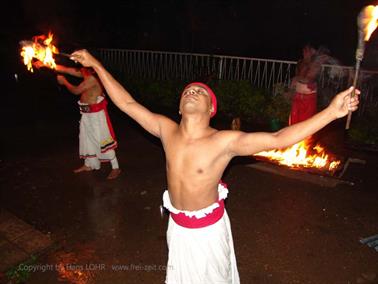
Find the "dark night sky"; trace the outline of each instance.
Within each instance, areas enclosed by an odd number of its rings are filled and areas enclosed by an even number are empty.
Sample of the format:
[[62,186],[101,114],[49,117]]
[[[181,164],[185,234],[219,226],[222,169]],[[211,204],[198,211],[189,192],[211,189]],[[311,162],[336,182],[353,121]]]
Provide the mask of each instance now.
[[[81,47],[89,48],[96,47],[141,49],[186,52],[207,53],[288,60],[297,60],[304,44],[309,43],[317,47],[321,45],[327,47],[333,56],[339,59],[343,65],[353,65],[357,38],[356,18],[362,7],[371,4],[375,5],[374,1],[356,0],[319,0],[315,1],[299,0],[244,1],[184,0],[152,1],[143,0],[127,1],[106,0],[97,6],[93,2],[68,0],[54,1],[41,0],[37,1],[23,0],[13,3],[10,8],[2,10],[1,38],[6,41],[1,48],[2,56],[7,56],[9,48],[14,50],[20,39],[31,39],[32,36],[53,31],[57,41],[57,46],[67,53]],[[373,68],[378,67],[377,58],[378,37],[374,34],[366,49],[365,65]]]

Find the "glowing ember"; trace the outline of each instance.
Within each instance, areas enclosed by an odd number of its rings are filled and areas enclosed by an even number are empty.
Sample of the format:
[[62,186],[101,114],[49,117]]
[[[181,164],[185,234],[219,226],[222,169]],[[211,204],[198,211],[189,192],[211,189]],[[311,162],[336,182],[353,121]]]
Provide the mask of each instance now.
[[369,40],[372,33],[374,32],[378,25],[378,6],[377,6],[370,5],[365,7],[360,16],[361,26],[363,30],[365,37],[364,36],[364,41],[368,41]]
[[59,280],[62,281],[68,281],[69,283],[80,284],[88,284],[92,277],[91,272],[92,271],[87,271],[80,269],[81,266],[76,264],[68,264],[60,263],[56,266],[59,276]]
[[32,41],[21,41],[20,44],[22,45],[21,56],[23,57],[23,61],[29,71],[33,72],[33,66],[32,68],[33,59],[36,59],[42,62],[44,66],[55,69],[56,65],[53,55],[59,53],[58,49],[52,44],[53,38],[53,34],[49,33],[47,37],[45,35],[35,36]]
[[331,172],[335,171],[341,163],[339,160],[331,160],[330,155],[325,152],[324,148],[317,144],[315,146],[311,146],[310,140],[304,140],[288,148],[281,150],[273,150],[260,152],[254,155],[257,156],[264,157],[279,164],[287,166],[293,168],[311,168],[322,169],[327,170]]
[[61,282],[75,284],[85,284],[94,283],[94,278],[97,272],[101,271],[98,267],[94,267],[94,263],[98,263],[98,258],[94,250],[91,245],[84,245],[80,244],[80,245],[74,247],[74,252],[59,251],[52,255],[53,261],[58,274],[58,280]]

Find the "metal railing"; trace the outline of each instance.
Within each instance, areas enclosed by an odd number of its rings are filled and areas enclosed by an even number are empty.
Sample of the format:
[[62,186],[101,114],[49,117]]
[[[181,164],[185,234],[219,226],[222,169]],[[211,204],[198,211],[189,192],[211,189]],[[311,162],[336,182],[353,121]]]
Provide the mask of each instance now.
[[276,83],[290,84],[291,76],[295,70],[296,62],[292,61],[281,61],[264,59],[228,56],[167,52],[113,49],[99,49],[100,57],[104,65],[119,73],[136,77],[163,80],[167,80],[178,79],[191,81],[206,78],[211,76],[221,80],[249,80],[253,85],[263,88],[272,88]]
[[[164,80],[185,80],[189,81],[200,80],[206,80],[210,78],[215,78],[221,80],[246,80],[250,81],[252,85],[260,88],[271,89],[274,95],[276,86],[287,87],[289,86],[294,75],[297,62],[255,58],[216,55],[136,50],[114,49],[98,49],[99,57],[107,68],[120,76],[125,76],[149,79]],[[323,65],[319,79],[320,93],[328,94],[334,94],[346,88],[351,85],[354,74],[354,67],[335,65]],[[378,106],[377,86],[378,82],[378,71],[371,71],[361,70],[359,78],[358,87],[363,93],[359,110],[359,114],[363,113],[368,105],[375,107]]]
[[[345,89],[353,84],[353,80],[355,75],[355,69],[349,66],[331,65],[323,65],[319,78],[320,94],[324,97],[330,94],[335,94],[340,91]],[[362,114],[366,111],[368,107],[373,108],[378,108],[378,71],[361,70],[359,74],[359,79],[357,84],[357,88],[361,90],[361,94],[360,103],[359,107],[358,114]]]

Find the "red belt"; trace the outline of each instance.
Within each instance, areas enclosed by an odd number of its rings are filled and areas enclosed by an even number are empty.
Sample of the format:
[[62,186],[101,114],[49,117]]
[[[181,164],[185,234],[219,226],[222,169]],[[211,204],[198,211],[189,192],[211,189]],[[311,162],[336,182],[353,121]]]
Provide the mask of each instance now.
[[202,218],[197,218],[194,216],[190,217],[181,212],[177,214],[175,214],[171,212],[170,214],[173,220],[179,225],[183,227],[195,229],[193,228],[201,228],[209,226],[213,224],[214,224],[221,219],[225,211],[224,200],[222,199],[218,201],[219,207],[215,208],[211,213]]
[[96,104],[93,104],[79,105],[80,111],[84,113],[91,113],[98,112],[105,109],[107,105],[107,102],[104,98],[102,101]]

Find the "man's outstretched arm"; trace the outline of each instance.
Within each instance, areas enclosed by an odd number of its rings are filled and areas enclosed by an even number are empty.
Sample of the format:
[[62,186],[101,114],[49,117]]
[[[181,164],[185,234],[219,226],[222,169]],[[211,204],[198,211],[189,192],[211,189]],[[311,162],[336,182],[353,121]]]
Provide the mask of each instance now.
[[66,74],[77,77],[82,78],[83,76],[80,70],[80,68],[70,67],[69,67],[62,65],[56,65],[56,70],[57,72]]
[[[66,74],[81,78],[83,77],[82,72],[81,74],[80,68],[70,67],[69,67],[62,65],[57,64],[55,69],[57,72]],[[33,66],[38,69],[43,68],[52,68],[50,67],[45,65],[39,60],[37,60],[33,62]]]
[[[345,116],[348,112],[357,110],[359,101],[357,95],[350,99],[350,95],[353,90],[352,87],[340,93],[335,97],[327,108],[308,119],[299,123],[286,127],[275,133],[267,133],[263,132],[249,133],[239,132],[233,133],[233,136],[230,141],[228,150],[231,156],[240,156],[251,155],[263,151],[288,147],[305,139],[321,129],[334,120]],[[361,93],[356,89],[357,94]]]
[[57,75],[57,80],[60,85],[64,85],[71,93],[76,95],[80,95],[86,90],[90,87],[90,85],[89,80],[86,80],[82,82],[82,83],[78,85],[74,85],[69,82],[63,75]]
[[79,50],[72,53],[71,58],[72,60],[77,61],[86,67],[91,67],[95,70],[107,93],[117,107],[127,114],[143,127],[146,130],[157,137],[161,137],[161,125],[164,123],[168,123],[169,119],[165,117],[152,112],[136,101],[122,85],[105,69],[103,65],[86,50]]

